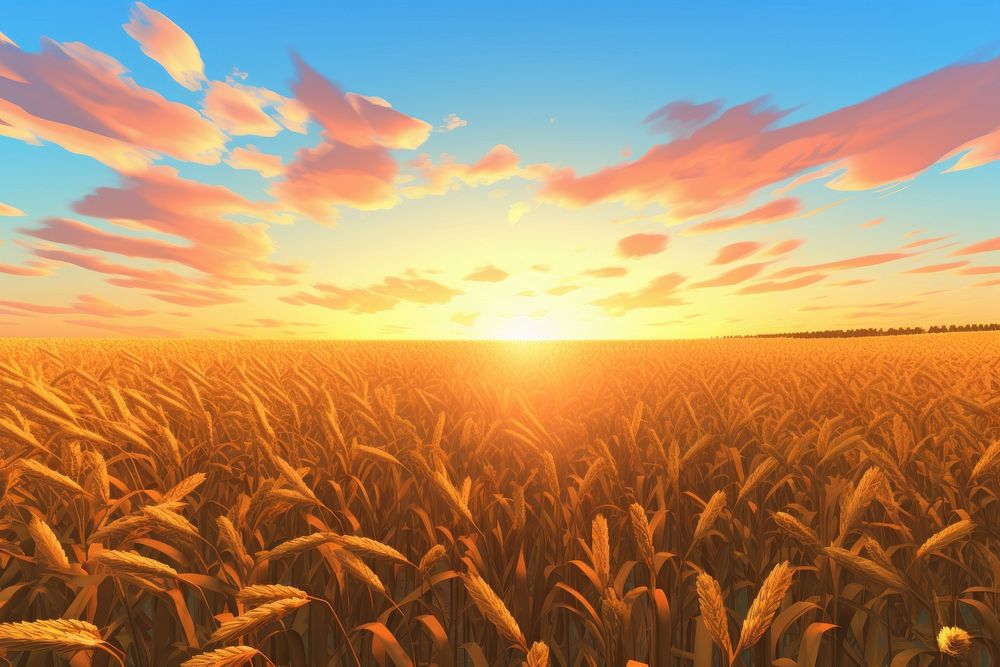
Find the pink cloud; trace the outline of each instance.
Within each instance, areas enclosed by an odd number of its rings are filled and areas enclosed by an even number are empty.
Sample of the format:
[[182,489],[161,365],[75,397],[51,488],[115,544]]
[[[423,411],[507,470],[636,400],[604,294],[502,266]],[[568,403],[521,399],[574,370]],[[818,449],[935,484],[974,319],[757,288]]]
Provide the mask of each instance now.
[[781,256],[792,252],[800,247],[806,242],[805,239],[790,239],[776,244],[763,253],[765,256],[774,257]]
[[954,256],[960,256],[985,252],[990,252],[1000,250],[1000,236],[964,247],[950,254]]
[[946,271],[965,266],[971,262],[965,261],[956,261],[958,262],[943,263],[918,267],[910,270],[904,271],[904,273],[913,274],[934,273]]
[[29,261],[22,265],[0,263],[0,273],[25,277],[36,277],[49,275],[53,272],[51,265],[45,263],[34,261]]
[[75,302],[69,306],[53,306],[15,301],[0,300],[0,306],[7,308],[39,314],[81,314],[100,317],[114,318],[119,317],[134,317],[150,315],[153,311],[146,309],[128,309],[92,295],[82,294],[77,297]]
[[261,107],[258,101],[239,86],[221,81],[211,81],[202,104],[203,112],[221,128],[231,135],[253,135],[269,137],[279,134],[281,127]]
[[802,288],[816,283],[827,277],[825,274],[813,274],[786,281],[769,280],[758,283],[742,288],[735,293],[745,295],[791,290]]
[[236,169],[256,171],[264,178],[270,178],[280,175],[283,171],[283,161],[279,155],[264,153],[251,144],[246,146],[234,148],[225,159],[226,164]]
[[914,256],[914,253],[884,253],[861,256],[811,265],[790,267],[776,273],[773,277],[778,278],[804,273],[823,271],[836,271],[867,267],[900,260]]
[[431,129],[430,124],[396,111],[383,99],[342,92],[340,88],[307,65],[302,59],[296,56],[295,63],[299,79],[292,87],[295,95],[323,128],[325,136],[329,141],[358,148],[369,148],[376,145],[392,149],[416,149],[427,139]]
[[757,252],[764,245],[761,243],[749,241],[745,242],[739,242],[727,245],[719,249],[716,256],[711,263],[717,265],[722,265],[743,259]]
[[763,205],[739,215],[719,218],[696,224],[686,230],[684,234],[696,234],[723,231],[758,224],[768,224],[788,219],[800,213],[801,209],[800,201],[795,198],[783,198]]
[[430,279],[391,276],[384,279],[382,283],[375,284],[365,288],[343,288],[330,284],[320,283],[313,286],[318,293],[300,292],[280,299],[293,305],[313,304],[336,310],[344,310],[356,313],[375,313],[392,309],[402,301],[427,305],[449,303],[453,297],[462,293]]
[[319,222],[325,223],[334,219],[337,205],[344,205],[363,210],[389,209],[397,200],[394,187],[398,166],[387,149],[377,146],[358,148],[345,144],[334,144],[324,142],[315,147],[302,149],[285,169],[284,178],[271,188],[271,193],[284,203]]
[[531,180],[539,178],[547,169],[547,165],[539,164],[528,165],[522,168],[519,163],[519,156],[508,146],[499,143],[493,147],[479,160],[471,165],[457,162],[451,156],[445,155],[437,165],[428,154],[422,154],[410,163],[420,175],[424,182],[404,187],[402,191],[404,196],[415,199],[433,195],[441,195],[463,184],[470,186],[480,186],[491,185],[510,178],[519,177]]
[[118,324],[96,320],[88,320],[73,319],[65,321],[66,323],[78,326],[98,329],[115,333],[123,336],[132,337],[147,337],[152,338],[179,337],[181,334],[177,331],[156,326],[142,325],[135,326]]
[[996,273],[1000,273],[1000,266],[975,266],[960,270],[958,273],[965,275],[986,275]]
[[468,281],[485,282],[500,282],[506,279],[509,275],[507,272],[492,265],[481,267],[467,275],[463,278]]
[[911,317],[915,315],[914,313],[893,311],[891,310],[863,310],[861,311],[856,311],[845,314],[844,317],[850,319],[890,318]]
[[701,104],[697,104],[687,101],[678,101],[667,104],[645,118],[644,123],[650,126],[651,131],[684,137],[688,135],[718,113],[722,106],[720,101],[712,101]]
[[940,237],[937,237],[922,239],[903,245],[898,249],[903,250],[912,249],[936,243],[951,238],[948,236],[944,236]]
[[683,299],[676,296],[677,288],[686,280],[684,276],[676,273],[672,273],[657,277],[644,287],[636,291],[630,292],[621,292],[596,300],[591,303],[602,308],[612,316],[621,316],[635,309],[674,306],[686,303]]
[[628,270],[623,267],[610,266],[604,267],[583,270],[580,275],[598,278],[612,278],[621,277],[627,274]]
[[399,167],[388,149],[414,149],[425,141],[431,129],[429,124],[396,111],[383,99],[346,93],[296,57],[299,80],[292,85],[297,98],[323,128],[323,139],[317,146],[300,150],[285,170],[284,179],[272,186],[271,193],[287,205],[319,222],[328,222],[334,218],[336,206],[341,204],[364,210],[392,207],[396,200],[394,186]]
[[194,109],[165,99],[157,93],[139,86],[125,74],[125,68],[111,57],[80,43],[61,44],[43,38],[41,52],[30,53],[0,42],[0,134],[31,142],[42,140],[57,144],[72,152],[87,155],[119,170],[136,170],[144,167],[160,154],[182,160],[210,164],[217,163],[225,142],[225,135]]
[[875,281],[872,279],[855,279],[853,280],[843,281],[829,284],[830,287],[849,287],[861,285],[871,283]]
[[578,289],[580,289],[579,285],[571,285],[563,285],[550,288],[546,290],[546,294],[553,296],[562,296]]
[[994,158],[994,135],[1000,118],[1000,57],[987,61],[954,65],[916,79],[867,100],[803,122],[777,125],[788,113],[753,102],[732,107],[688,136],[655,146],[636,160],[581,176],[566,168],[552,174],[539,195],[545,200],[576,208],[614,200],[638,205],[656,203],[669,207],[674,218],[685,219],[737,205],[761,190],[812,169],[835,164],[843,172],[829,186],[847,190],[867,189],[908,179],[959,151],[974,151],[982,144],[991,149],[976,155],[976,162]]
[[1000,285],[1000,279],[991,280],[977,283],[972,286],[979,287],[987,287],[996,286]]
[[769,264],[769,262],[762,262],[743,265],[727,271],[712,279],[691,284],[691,288],[701,288],[729,286],[743,282],[756,276],[762,272]]
[[73,204],[73,210],[79,214],[103,219],[117,226],[178,237],[183,243],[177,243],[158,237],[127,235],[110,232],[80,221],[63,218],[52,218],[43,222],[41,228],[20,230],[30,236],[66,246],[185,265],[229,284],[290,284],[300,268],[268,262],[267,258],[275,250],[264,223],[244,223],[233,220],[228,216],[243,216],[277,220],[273,205],[252,202],[223,187],[182,179],[173,168],[157,167],[143,172],[124,176],[122,186],[115,188],[103,187]]
[[21,210],[13,206],[0,202],[0,217],[10,217],[25,216],[26,214]]
[[144,54],[161,65],[174,80],[189,90],[199,90],[204,82],[203,62],[196,44],[188,34],[163,14],[150,8],[138,1],[133,7],[129,23],[122,27],[139,45]]
[[664,251],[670,238],[665,234],[640,233],[628,236],[619,240],[616,247],[616,251],[619,256],[628,258],[641,257],[651,255],[658,254]]
[[880,217],[878,218],[872,219],[866,222],[861,224],[861,228],[872,228],[882,224],[886,221],[884,217]]

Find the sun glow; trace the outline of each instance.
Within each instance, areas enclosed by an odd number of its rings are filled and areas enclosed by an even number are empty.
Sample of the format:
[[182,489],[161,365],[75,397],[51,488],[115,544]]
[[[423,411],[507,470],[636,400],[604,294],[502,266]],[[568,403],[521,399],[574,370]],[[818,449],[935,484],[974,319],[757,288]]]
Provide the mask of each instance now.
[[548,320],[532,318],[526,315],[520,315],[511,319],[498,329],[493,337],[499,340],[523,341],[536,340],[548,340],[554,337],[552,324]]

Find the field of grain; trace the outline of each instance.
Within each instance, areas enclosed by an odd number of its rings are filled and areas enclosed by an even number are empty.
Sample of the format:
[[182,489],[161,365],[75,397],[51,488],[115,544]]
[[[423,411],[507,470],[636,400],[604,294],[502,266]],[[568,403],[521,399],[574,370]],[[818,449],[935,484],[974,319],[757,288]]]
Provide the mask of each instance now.
[[11,665],[429,665],[799,665],[989,665],[1000,648],[1000,334],[976,333],[847,340],[745,340],[654,343],[369,343],[0,341],[0,657]]

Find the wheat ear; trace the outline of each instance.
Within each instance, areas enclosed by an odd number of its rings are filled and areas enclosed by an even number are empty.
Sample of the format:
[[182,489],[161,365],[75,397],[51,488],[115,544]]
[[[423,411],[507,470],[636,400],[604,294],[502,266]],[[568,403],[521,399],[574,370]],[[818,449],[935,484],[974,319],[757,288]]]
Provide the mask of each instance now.
[[755,644],[766,632],[779,608],[792,582],[793,569],[787,560],[775,566],[767,576],[751,606],[743,623],[736,653]]
[[464,575],[464,582],[467,590],[475,605],[487,620],[491,622],[502,636],[526,649],[526,641],[516,621],[501,599],[487,583],[479,576],[474,574]]
[[728,628],[727,613],[719,582],[706,572],[701,572],[696,579],[696,587],[702,619],[709,634],[725,653],[727,660],[732,656],[732,648]]

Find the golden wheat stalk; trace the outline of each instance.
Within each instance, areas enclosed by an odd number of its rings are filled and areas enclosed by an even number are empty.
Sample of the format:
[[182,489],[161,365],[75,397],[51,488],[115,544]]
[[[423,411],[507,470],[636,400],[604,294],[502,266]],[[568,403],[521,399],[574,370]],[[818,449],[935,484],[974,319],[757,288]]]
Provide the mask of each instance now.
[[360,556],[364,556],[378,559],[394,561],[405,563],[409,562],[407,558],[397,550],[390,546],[376,540],[362,536],[350,535],[339,535],[334,542],[339,546]]
[[28,530],[34,542],[36,560],[50,568],[66,570],[70,569],[70,563],[64,549],[57,536],[49,525],[43,520],[34,515],[29,523]]
[[537,641],[532,644],[526,655],[526,660],[522,663],[522,667],[549,667],[550,663],[549,654],[549,646],[543,642]]
[[260,654],[258,650],[249,646],[236,646],[222,648],[196,655],[182,663],[180,667],[239,667],[248,663],[256,656]]
[[503,602],[486,581],[476,574],[466,574],[463,578],[467,590],[475,605],[483,615],[498,631],[503,637],[525,649],[527,648],[523,634],[516,621]]
[[318,502],[318,498],[301,476],[287,461],[279,456],[273,455],[273,462],[281,476],[296,490],[304,496],[315,502]]
[[975,524],[970,520],[961,520],[946,527],[930,537],[917,549],[915,558],[919,559],[930,554],[937,552],[954,543],[968,538],[974,530]]
[[732,655],[732,647],[729,634],[726,607],[719,582],[706,572],[701,572],[696,579],[696,591],[698,596],[700,612],[704,623],[709,635],[720,647],[728,660]]
[[420,560],[417,569],[421,576],[426,577],[436,562],[443,558],[446,554],[446,550],[444,546],[439,544],[434,544],[423,556]]
[[878,541],[871,537],[866,537],[864,544],[864,550],[873,561],[891,570],[896,568],[888,554]]
[[863,515],[877,495],[884,482],[884,475],[878,467],[871,467],[865,472],[852,492],[844,501],[841,512],[839,529],[842,537],[846,534]]
[[735,653],[739,653],[744,649],[754,645],[766,632],[779,608],[792,582],[793,574],[793,569],[787,560],[775,566],[765,579],[743,622],[739,639]]
[[830,558],[842,566],[863,576],[883,584],[898,591],[904,591],[908,588],[901,574],[896,570],[862,557],[848,550],[834,546],[828,546],[823,549],[824,553]]
[[46,620],[11,622],[0,624],[0,649],[23,651],[49,650],[54,651],[71,651],[94,648],[105,644],[98,628],[89,622],[71,619],[52,619]]
[[672,489],[679,490],[682,459],[679,441],[673,437],[668,448],[667,469],[668,477]]
[[335,542],[339,535],[331,531],[319,531],[310,534],[294,538],[280,544],[268,551],[263,552],[262,557],[269,559],[278,558],[303,552],[324,544]]
[[599,513],[594,519],[592,523],[591,547],[593,566],[602,587],[606,587],[610,579],[611,564],[610,559],[610,544],[608,524],[606,518]]
[[228,549],[235,558],[242,564],[247,567],[251,567],[254,561],[250,556],[245,547],[243,541],[232,522],[227,516],[219,516],[216,520],[220,540],[222,548]]
[[963,629],[956,627],[942,627],[936,637],[938,647],[941,653],[951,656],[959,657],[965,655],[971,649],[972,643],[972,639],[969,633]]
[[140,515],[128,515],[115,520],[97,529],[90,537],[90,542],[103,542],[115,537],[126,537],[137,531],[145,529],[149,527],[150,523],[146,516]]
[[110,481],[104,456],[98,451],[91,450],[84,453],[84,466],[87,472],[84,482],[84,488],[105,507],[110,501]]
[[64,440],[60,447],[61,465],[66,475],[75,480],[80,480],[83,468],[83,453],[79,442],[75,440],[69,441]]
[[189,537],[199,537],[198,529],[189,521],[184,517],[173,510],[170,505],[147,505],[140,510],[152,523],[167,529],[177,531]]
[[544,474],[551,493],[554,499],[558,500],[561,495],[561,489],[556,465],[552,452],[545,450],[542,456]]
[[153,576],[174,579],[178,576],[177,571],[172,567],[154,559],[143,556],[133,551],[109,550],[104,550],[94,556],[94,560],[108,568],[116,575],[121,574],[128,574],[140,576]]
[[725,508],[726,502],[726,493],[722,489],[714,493],[709,500],[699,518],[694,531],[690,547],[692,548],[705,537]]
[[521,485],[515,484],[512,494],[513,514],[513,529],[518,532],[524,529],[527,519],[527,512],[524,489]]
[[50,468],[43,463],[34,459],[20,459],[15,466],[21,476],[35,480],[46,485],[55,490],[61,490],[73,494],[86,495],[84,489],[74,480]]
[[236,600],[243,604],[255,606],[281,599],[298,598],[306,599],[310,596],[304,591],[295,587],[276,584],[257,584],[244,587],[236,593]]
[[298,597],[269,602],[249,610],[242,614],[224,622],[210,637],[210,641],[224,643],[237,637],[250,634],[271,622],[275,622],[291,612],[307,604],[310,600]]
[[4,417],[0,419],[0,433],[5,433],[13,439],[25,444],[34,449],[42,451],[48,451],[44,445],[33,435],[30,429],[30,424],[26,423],[19,426],[9,419]]
[[804,545],[811,546],[820,546],[820,540],[817,534],[808,526],[788,513],[779,511],[774,513],[773,518],[775,522],[781,530]]
[[359,558],[349,551],[341,549],[336,551],[336,557],[338,561],[347,571],[359,580],[377,591],[384,594],[386,591],[383,583],[374,571],[370,568]]
[[458,515],[464,518],[471,524],[476,524],[467,502],[463,497],[462,493],[454,486],[444,471],[436,471],[431,477],[441,491],[447,501]]
[[603,595],[601,603],[601,613],[603,621],[609,637],[614,638],[621,636],[624,630],[628,612],[628,608],[625,602],[619,597],[613,588],[608,587]]
[[777,464],[777,460],[769,456],[752,470],[752,472],[746,477],[738,493],[737,502],[759,484],[773,471]]
[[644,509],[639,503],[631,503],[629,510],[630,520],[639,552],[649,565],[653,563],[655,555],[655,550],[653,545],[652,532]]
[[205,473],[197,472],[187,477],[176,484],[168,490],[161,496],[159,504],[162,505],[175,501],[180,501],[200,486],[206,478]]
[[994,467],[1000,459],[1000,440],[996,440],[991,443],[980,456],[970,475],[970,479],[974,480],[981,475],[984,474]]
[[607,463],[604,459],[596,458],[591,463],[583,478],[581,479],[578,490],[578,498],[583,498],[591,486],[597,481],[607,468]]

